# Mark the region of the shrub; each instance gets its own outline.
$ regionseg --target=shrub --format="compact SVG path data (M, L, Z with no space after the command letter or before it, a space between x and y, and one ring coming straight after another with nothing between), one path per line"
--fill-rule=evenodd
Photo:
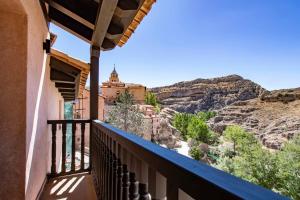
M217 113L213 111L209 111L205 112L201 111L202 112L198 112L197 115L198 117L204 121L207 121L212 118L216 116Z
M192 147L189 151L189 154L192 158L196 160L200 160L204 155L203 156L203 152L201 152L200 148L197 146Z

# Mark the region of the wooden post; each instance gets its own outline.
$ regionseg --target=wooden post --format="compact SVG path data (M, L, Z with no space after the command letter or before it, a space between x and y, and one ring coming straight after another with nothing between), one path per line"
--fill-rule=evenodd
M99 82L99 62L100 52L100 48L95 46L91 46L91 54L90 73L90 119L93 120L98 119L98 100Z
M90 136L91 136L93 128L93 125L92 120L98 119L98 102L99 82L99 62L100 52L100 48L96 46L91 46L91 50L90 77L90 121L91 119L90 128ZM89 159L90 167L90 172L92 168L92 154L91 149L90 152L90 161ZM92 148L91 138L90 141L90 149Z
M56 130L57 126L56 128L57 124L55 123L53 124L52 125L52 155L51 170L51 174L52 176L56 174Z
M66 123L63 123L62 126L62 168L61 166L62 170L62 173L65 173L66 171Z

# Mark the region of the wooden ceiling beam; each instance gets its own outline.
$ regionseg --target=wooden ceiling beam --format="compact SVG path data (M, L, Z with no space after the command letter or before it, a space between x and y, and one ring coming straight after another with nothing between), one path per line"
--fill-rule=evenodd
M112 21L111 22L108 28L107 32L112 35L116 35L121 34L125 31L124 30L123 26L116 23Z
M104 38L103 42L101 47L105 50L110 50L116 47L116 44L111 40L107 38Z
M55 87L62 89L75 89L75 83L55 83Z
M50 80L55 81L53 82L68 83L73 83L75 82L75 78L74 77L67 74L61 71L56 70L52 68L51 67L50 76Z
M66 89L66 88L61 89L63 88L58 88L59 92L63 93L64 92L71 92L75 93L75 89L71 88Z
M137 10L139 7L139 2L138 2L135 0L119 0L118 5L118 7L122 9L123 10Z
M51 18L51 22L52 22L62 28L69 32L86 41L90 43L93 35L93 29L90 28L79 22L53 7L50 6L49 11L49 17Z
M118 0L102 0L102 3L100 7L99 5L98 16L96 20L95 27L92 38L92 45L99 47L101 47L103 42L109 26L113 16L118 3ZM107 49L102 49L105 50Z
M98 3L94 1L89 1L91 2L85 3L88 1L68 0L69 1L63 0L46 0L47 3L52 7L58 10L68 16L88 27L91 29L94 29L94 25L97 13L98 7ZM91 3L93 4L95 5L91 5Z
M79 75L80 75L81 71L80 69L76 68L71 65L56 58L52 56L50 60L50 65L52 69L54 69L58 71L62 71L62 72L71 76L75 78L76 77Z

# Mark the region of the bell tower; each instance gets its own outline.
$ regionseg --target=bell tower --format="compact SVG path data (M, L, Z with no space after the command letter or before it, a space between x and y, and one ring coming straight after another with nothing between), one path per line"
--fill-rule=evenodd
M114 68L110 76L109 81L109 82L114 83L118 83L119 81L118 73L117 72L115 68L115 65Z

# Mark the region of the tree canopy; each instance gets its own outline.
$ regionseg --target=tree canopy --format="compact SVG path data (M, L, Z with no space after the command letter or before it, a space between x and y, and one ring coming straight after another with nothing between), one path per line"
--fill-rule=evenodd
M111 108L108 113L108 119L107 121L118 128L119 128L127 132L131 132L139 135L143 135L144 129L145 128L144 123L144 118L142 114L139 110L137 106L133 105L133 95L131 94L126 90L125 92L119 95L117 101L116 100L116 105Z

